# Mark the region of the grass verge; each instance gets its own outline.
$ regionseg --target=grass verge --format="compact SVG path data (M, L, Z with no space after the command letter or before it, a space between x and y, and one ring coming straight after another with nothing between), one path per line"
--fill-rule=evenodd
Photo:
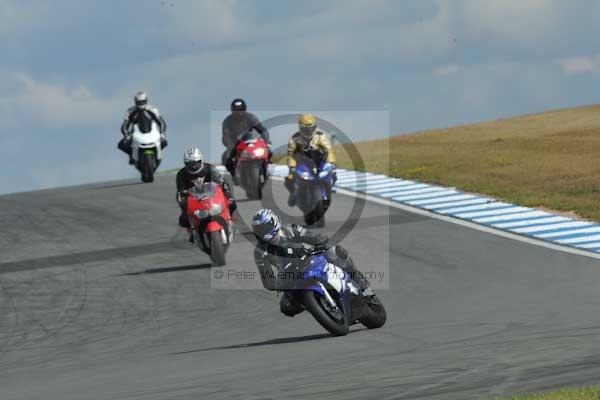
M364 161L365 169L372 172L459 188L466 191L486 194L502 200L530 207L541 207L553 210L574 213L582 217L600 220L600 106L596 105L522 116L518 117L392 137L384 140L355 143ZM357 169L344 150L337 145L338 165L343 168ZM382 159L382 154L389 154L389 161Z
M503 400L600 400L600 387L585 387L581 388L565 389L551 392L534 394L524 395L519 395L505 399Z

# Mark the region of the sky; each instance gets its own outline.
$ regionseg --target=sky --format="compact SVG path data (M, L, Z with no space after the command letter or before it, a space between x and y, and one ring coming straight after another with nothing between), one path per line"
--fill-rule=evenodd
M90 182L134 177L138 175L116 147L120 124L135 92L143 89L167 121L169 143L161 169L179 167L184 148L196 144L210 161L220 159L219 118L234 97L242 97L261 119L282 112L309 112L329 116L356 140L366 139L546 110L600 102L600 2L589 0L405 0L310 0L301 2L266 0L232 0L196 1L168 0L92 1L70 0L43 1L0 0L0 120L2 124L0 139L0 194ZM283 130L274 139L276 147L286 142Z

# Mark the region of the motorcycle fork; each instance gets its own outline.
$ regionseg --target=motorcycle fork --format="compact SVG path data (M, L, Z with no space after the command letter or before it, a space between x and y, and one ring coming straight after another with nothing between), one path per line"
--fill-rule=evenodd
M359 296L350 294L351 299L350 303L351 303L351 313L350 322L358 320L361 316L361 313L363 302L362 296L358 295Z
M311 204L313 196L312 189L313 191L313 187L310 182L300 180L299 178L295 178L297 179L295 183L294 191L296 198L297 202L301 202L305 204Z
M318 283L322 290L324 294L324 296L326 300L335 312L339 310L339 308L336 302L334 301L326 287L320 282Z

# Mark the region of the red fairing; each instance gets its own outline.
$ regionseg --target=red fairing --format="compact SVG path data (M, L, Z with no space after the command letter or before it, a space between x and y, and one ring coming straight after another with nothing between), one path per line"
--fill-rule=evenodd
M210 221L206 226L205 231L208 232L219 231L223 229L223 226L218 222L214 221Z
M213 190L209 192L200 194L191 194L188 198L187 209L187 213L195 230L199 228L200 224L207 219L212 219L205 225L205 232L218 231L224 229L223 224L219 221L218 217L227 222L231 221L231 217L229 211L229 202L223 192L221 186L216 183L212 185ZM216 215L210 215L209 212L212 209L218 209L219 205L221 209L220 213Z
M263 137L259 137L251 140L240 140L236 145L235 149L237 156L238 162L253 161L262 160L267 161L269 153L267 143L261 138Z

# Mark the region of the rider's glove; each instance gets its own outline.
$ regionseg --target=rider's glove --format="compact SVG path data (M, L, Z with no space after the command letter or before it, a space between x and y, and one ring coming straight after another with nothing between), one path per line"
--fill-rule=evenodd
M348 250L340 245L336 245L335 248L335 252L338 257L343 260L347 260L348 258Z
M176 198L177 202L181 205L184 203L188 196L188 190L178 191Z
M314 245L314 250L317 251L327 251L328 247L327 245L327 241L323 241L325 242L318 243Z
M296 171L295 167L289 167L289 170L287 178L288 180L292 180L295 174L295 169Z
M230 215L234 214L234 213L237 209L237 204L234 202L230 202L229 207L229 209Z
M163 133L161 133L160 137L160 141L161 149L163 149L167 147L168 145L168 141L166 139L166 135Z

